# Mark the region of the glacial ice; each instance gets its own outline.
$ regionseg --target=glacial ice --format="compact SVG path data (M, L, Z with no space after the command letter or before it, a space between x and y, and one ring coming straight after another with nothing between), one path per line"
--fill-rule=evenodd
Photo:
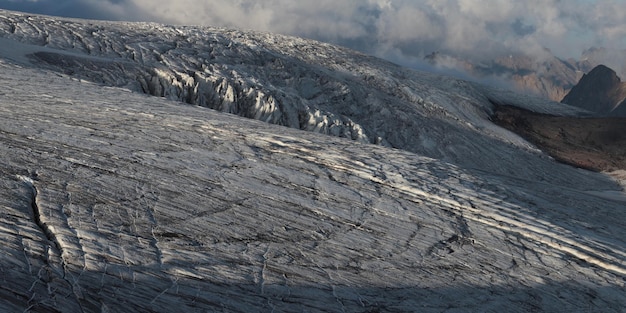
M585 114L572 108L432 74L416 72L339 47L278 35L209 28L56 19L1 11L0 20L0 186L0 311L127 312L216 311L239 312L262 311L375 312L508 311L621 312L626 305L625 203L591 194L621 189L611 177L559 164L520 138L488 122L491 103L506 103L564 115Z

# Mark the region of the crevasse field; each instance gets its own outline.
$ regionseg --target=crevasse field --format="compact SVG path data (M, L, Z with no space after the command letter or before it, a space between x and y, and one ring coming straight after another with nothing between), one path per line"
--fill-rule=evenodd
M60 19L0 11L0 241L0 312L36 312L466 312L622 312L626 306L626 201L616 178L559 164L519 137L488 121L493 105L513 105L540 112L576 116L586 114L574 108L442 76L414 71L339 47L293 37L223 29Z

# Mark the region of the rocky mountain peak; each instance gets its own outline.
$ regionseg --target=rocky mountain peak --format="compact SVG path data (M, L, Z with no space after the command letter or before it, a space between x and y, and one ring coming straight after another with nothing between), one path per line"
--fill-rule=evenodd
M599 83L604 83L608 86L612 86L621 83L621 79L618 77L616 72L610 68L604 65L598 65L591 71L586 75L584 75L581 81L584 79Z
M584 75L576 86L565 96L561 102L582 108L604 115L611 115L615 116L624 110L619 107L623 105L626 98L626 83L623 83L615 71L608 67L603 65L598 65L587 74Z

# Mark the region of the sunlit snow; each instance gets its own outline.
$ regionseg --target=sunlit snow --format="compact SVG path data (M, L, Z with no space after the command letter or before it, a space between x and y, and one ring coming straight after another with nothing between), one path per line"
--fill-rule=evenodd
M0 239L3 243L0 258L0 311L127 312L256 312L526 312L530 311L621 312L626 305L626 221L622 190L612 177L559 164L520 138L488 122L492 103L504 103L566 115L585 114L572 108L435 75L410 71L345 49L296 38L208 28L61 20L0 11L0 103Z

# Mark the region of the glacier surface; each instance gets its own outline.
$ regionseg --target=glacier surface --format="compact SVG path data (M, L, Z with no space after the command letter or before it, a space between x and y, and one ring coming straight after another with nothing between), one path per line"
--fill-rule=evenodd
M490 123L488 114L495 102L563 115L585 114L573 108L436 75L411 71L346 49L302 39L269 34L210 28L68 20L1 11L0 16L0 204L0 280L0 311L127 312L217 311L232 312L395 312L526 311L621 312L626 305L626 214L617 183L608 176L560 165L517 136Z

